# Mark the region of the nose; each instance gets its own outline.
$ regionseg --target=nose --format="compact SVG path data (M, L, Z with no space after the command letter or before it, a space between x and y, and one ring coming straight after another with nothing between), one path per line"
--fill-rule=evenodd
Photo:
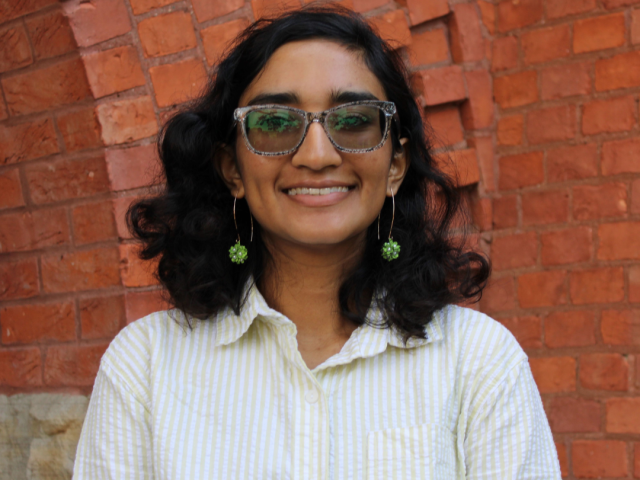
M322 125L318 122L312 122L302 143L293 156L292 163L295 166L306 167L315 170L321 170L329 166L339 166L342 162L342 158L340 154L330 141Z

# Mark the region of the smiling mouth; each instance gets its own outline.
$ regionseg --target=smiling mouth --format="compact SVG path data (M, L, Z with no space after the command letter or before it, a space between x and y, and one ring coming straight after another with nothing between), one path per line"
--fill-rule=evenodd
M284 191L290 196L301 195L311 195L318 196L327 195L333 193L344 192L348 192L351 187L343 186L338 187L316 188L308 188L304 187L298 188L293 188Z

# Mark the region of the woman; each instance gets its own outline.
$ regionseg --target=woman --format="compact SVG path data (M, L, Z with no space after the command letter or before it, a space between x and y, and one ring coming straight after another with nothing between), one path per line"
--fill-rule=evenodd
M400 59L359 17L342 10L315 7L249 26L220 65L210 91L191 108L170 120L159 147L166 175L166 192L129 210L133 231L144 243L143 258L159 258L158 275L177 309L151 315L123 329L102 359L77 455L74 479L130 478L179 479L346 479L561 478L553 441L525 355L505 328L480 313L453 305L479 296L490 272L486 259L455 244L448 232L459 202L451 181L437 169L426 145L419 108L412 97Z

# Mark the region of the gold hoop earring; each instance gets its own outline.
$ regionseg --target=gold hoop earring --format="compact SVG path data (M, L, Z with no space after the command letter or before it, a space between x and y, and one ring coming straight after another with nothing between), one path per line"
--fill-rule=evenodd
M233 214L234 223L237 233L237 237L236 244L230 248L229 253L230 258L233 263L239 264L243 264L248 257L248 253L247 248L240 243L240 236L237 224L236 215L236 208L237 196L234 197ZM253 234L253 223L252 216L250 213L251 223L251 237L250 241L252 242Z
M392 203L393 207L392 212L392 218L391 225L387 242L383 244L381 252L382 252L382 257L389 262L399 257L399 253L401 249L399 244L393 240L392 236L392 232L395 215L395 203L393 189L392 192ZM379 238L380 214L378 220L378 240Z

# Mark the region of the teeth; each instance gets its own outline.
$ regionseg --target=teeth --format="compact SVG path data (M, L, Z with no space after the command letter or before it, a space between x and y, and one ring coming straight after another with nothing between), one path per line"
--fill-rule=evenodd
M295 188L287 190L287 194L292 196L295 195L326 195L331 193L340 192L348 192L348 187L344 186L345 187L340 187L318 188Z

